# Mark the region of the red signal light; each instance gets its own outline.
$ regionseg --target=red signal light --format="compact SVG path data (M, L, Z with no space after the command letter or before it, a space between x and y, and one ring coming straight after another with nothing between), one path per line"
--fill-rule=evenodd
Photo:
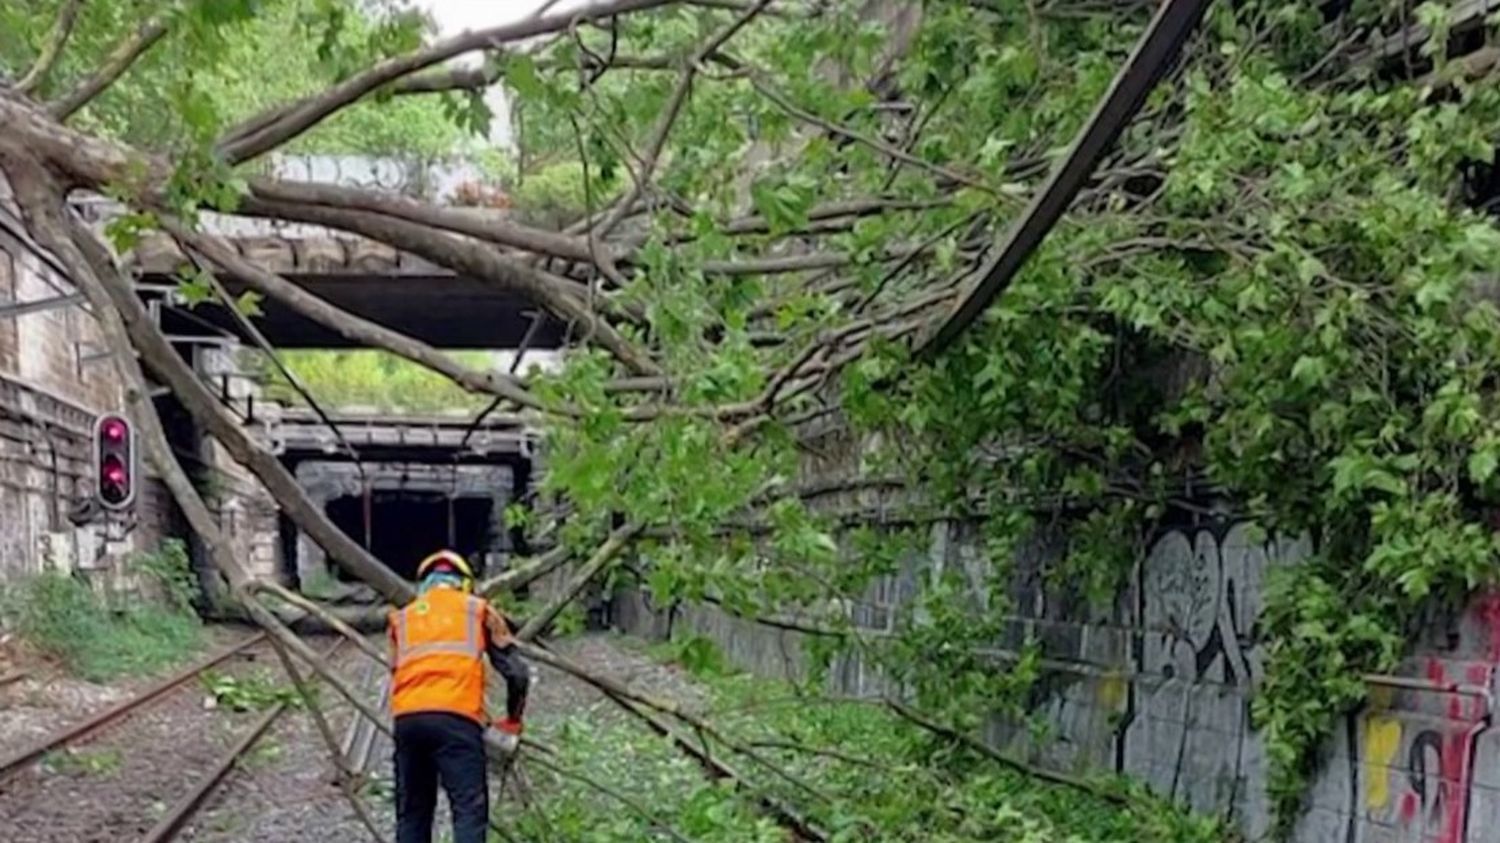
M112 510L122 510L129 506L135 498L134 470L135 464L133 431L129 422L125 417L111 414L100 417L95 424L95 446L96 497L103 506Z

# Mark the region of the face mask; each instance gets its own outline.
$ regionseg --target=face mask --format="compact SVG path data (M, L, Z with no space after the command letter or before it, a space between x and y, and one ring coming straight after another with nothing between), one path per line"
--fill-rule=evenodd
M468 591L466 578L447 573L431 574L422 581L422 592L437 586L446 586L462 590Z

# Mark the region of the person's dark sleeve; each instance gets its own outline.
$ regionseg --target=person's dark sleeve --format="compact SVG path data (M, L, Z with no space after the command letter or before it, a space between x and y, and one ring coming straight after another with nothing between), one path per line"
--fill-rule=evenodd
M513 719L520 719L524 712L526 700L530 685L530 668L520 655L512 640L510 628L502 614L492 609L487 612L487 655L491 663L504 679L507 691L507 715Z

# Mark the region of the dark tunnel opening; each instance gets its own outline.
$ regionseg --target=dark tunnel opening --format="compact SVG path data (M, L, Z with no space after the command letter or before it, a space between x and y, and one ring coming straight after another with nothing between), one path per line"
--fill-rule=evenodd
M451 499L451 537L450 532L450 497L441 493L376 491L371 494L369 548L373 554L401 577L411 580L421 560L436 550L450 548L462 554L476 566L476 575L481 574L484 552L493 546L497 537L491 534L492 501L488 498L462 497ZM358 543L365 544L365 501L361 496L347 496L330 500L325 511L332 521ZM345 582L351 579L341 568L336 568L338 577Z

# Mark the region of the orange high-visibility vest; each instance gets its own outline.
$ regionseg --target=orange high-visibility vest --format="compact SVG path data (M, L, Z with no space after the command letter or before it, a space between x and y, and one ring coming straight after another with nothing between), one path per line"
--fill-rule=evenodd
M405 607L390 614L390 635L394 651L391 702L393 716L418 712L447 712L469 717L482 724L486 721L484 705L485 601L455 589L439 587L430 590Z

